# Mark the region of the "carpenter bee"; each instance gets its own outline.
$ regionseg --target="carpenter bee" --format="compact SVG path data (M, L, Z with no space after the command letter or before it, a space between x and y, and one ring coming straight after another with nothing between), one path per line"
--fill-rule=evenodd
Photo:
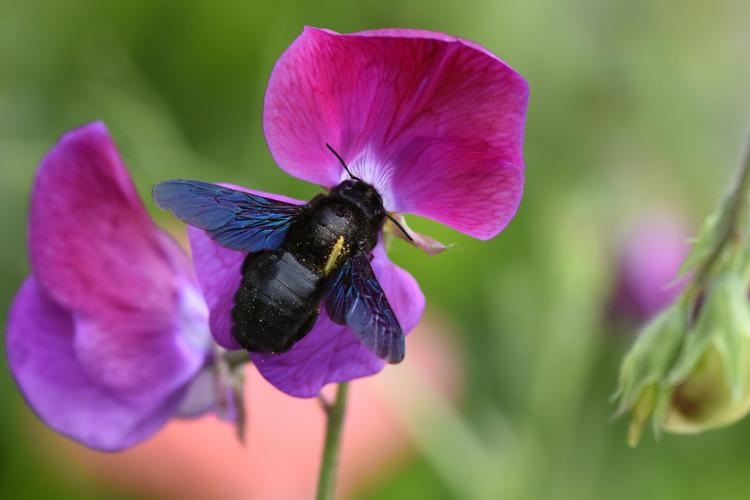
M399 363L406 353L403 331L370 265L371 256L387 216L411 239L407 232L385 210L381 196L373 186L353 175L343 159L330 145L326 145L351 177L334 187L326 194L319 194L304 205L295 205L200 181L178 179L157 184L152 191L157 205L189 224L205 231L208 236L223 247L248 253L241 268L242 281L235 295L231 315L233 323L231 333L239 345L250 352L281 353L289 350L311 330L317 318L321 301L333 322L349 326L365 346L390 363Z

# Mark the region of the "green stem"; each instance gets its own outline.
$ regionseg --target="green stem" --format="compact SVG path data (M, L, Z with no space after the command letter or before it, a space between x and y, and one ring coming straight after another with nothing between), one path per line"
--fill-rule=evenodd
M748 199L750 195L750 143L735 187L726 201L727 206L720 221L722 233L711 253L703 265L698 270L692 282L696 291L702 289L709 274L721 255L723 249L728 242L739 240L745 230L748 208Z
M220 353L229 368L233 370L243 365L252 362L247 351L241 350L231 351L221 350Z
M730 210L726 238L734 238L738 236L738 232L743 228L743 224L746 219L748 208L748 200L750 193L750 145L749 143L745 159L737 184L730 200Z
M331 406L326 408L327 422L325 439L316 498L318 500L332 500L334 496L336 477L336 473L338 466L342 431L348 392L348 382L339 384L335 400Z

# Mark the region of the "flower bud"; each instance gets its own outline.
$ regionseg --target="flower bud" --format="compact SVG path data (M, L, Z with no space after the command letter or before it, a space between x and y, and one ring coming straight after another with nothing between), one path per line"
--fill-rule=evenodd
M694 433L731 424L745 416L750 409L750 307L748 303L746 282L741 273L728 272L715 279L713 288L703 304L695 326L685 337L684 346L678 360L667 378L671 393L661 426L668 431L678 433Z
M656 316L645 328L623 361L621 366L618 396L620 401L618 415L630 411L632 415L628 436L628 441L631 446L635 446L639 440L643 427L653 413L658 399L663 390L664 380L670 370L679 351L687 320L682 308L676 304Z
M750 256L747 239L743 231L735 231L725 211L707 220L683 267L683 272L693 272L692 278L674 303L657 316L648 324L622 362L618 395L620 403L618 413L629 412L632 416L627 440L631 446L636 446L646 421L651 420L655 432L695 433L728 425L742 418L750 412L750 306L748 299Z

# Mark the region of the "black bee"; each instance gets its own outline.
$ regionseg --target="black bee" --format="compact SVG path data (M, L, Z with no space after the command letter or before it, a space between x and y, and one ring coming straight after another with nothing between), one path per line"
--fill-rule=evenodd
M343 159L327 144L351 177L332 188L328 194L320 194L304 205L295 205L195 180L171 180L156 185L152 192L156 204L189 224L201 229L222 246L249 253L242 264L242 282L234 297L232 335L239 345L250 352L273 353L286 352L310 331L316 321L321 300L333 322L348 325L366 346L380 357L392 363L399 363L406 353L403 331L370 265L371 253L378 241L387 214L381 196L373 186L352 175Z

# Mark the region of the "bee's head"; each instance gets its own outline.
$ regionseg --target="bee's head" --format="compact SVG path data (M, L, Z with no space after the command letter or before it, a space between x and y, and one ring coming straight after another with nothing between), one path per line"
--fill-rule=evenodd
M373 186L357 178L345 180L333 188L330 194L333 196L338 196L347 200L359 208L369 221L379 226L383 221L386 215L386 211L383 205L383 201L381 196Z
M326 143L326 147L338 159L342 166L351 178L342 182L331 190L331 195L336 195L348 200L358 207L378 232L381 229L386 217L391 220L394 225L399 228L409 241L414 242L413 238L401 223L392 215L388 213L385 209L381 195L374 187L352 173L343 159L330 144ZM372 242L373 247L376 242Z
M334 196L339 196L349 201L359 208L370 222L379 228L387 215L383 203L382 197L374 187L353 174L343 159L330 144L326 143L326 147L338 160L350 177L333 188L330 194Z

